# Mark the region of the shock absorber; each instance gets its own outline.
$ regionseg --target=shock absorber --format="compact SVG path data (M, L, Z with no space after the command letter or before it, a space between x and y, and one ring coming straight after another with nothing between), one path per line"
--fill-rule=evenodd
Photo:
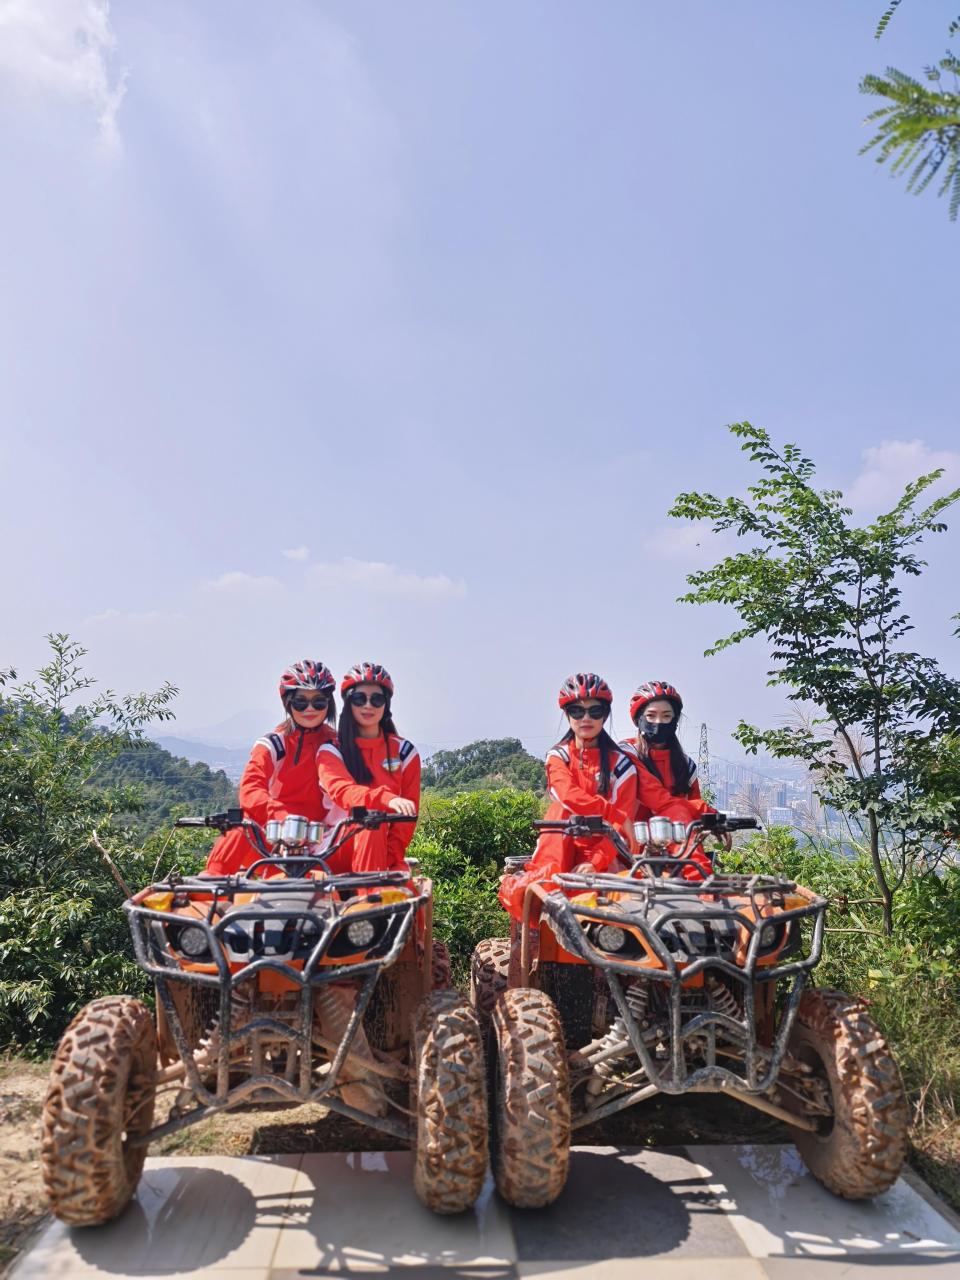
M624 1019L618 1014L604 1035L583 1048L575 1057L577 1064L592 1068L592 1074L587 1083L587 1094L592 1097L601 1092L614 1076L618 1064L633 1054L634 1050ZM642 1028L647 1015L649 996L647 984L641 980L631 980L625 990L625 998L631 1013Z
M713 974L707 973L705 980L711 1007L715 1011L723 1014L738 1022L742 1022L744 1016L742 1007L731 990Z

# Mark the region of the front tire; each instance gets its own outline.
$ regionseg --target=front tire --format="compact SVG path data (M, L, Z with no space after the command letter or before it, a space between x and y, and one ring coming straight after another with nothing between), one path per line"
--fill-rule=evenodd
M414 1187L424 1205L438 1214L455 1214L471 1207L481 1191L488 1167L488 1133L485 1068L480 1029L474 1012L457 991L433 991L420 1004L413 1019L411 1108L414 1112Z
M489 1034L494 1006L501 993L507 989L510 954L510 939L501 937L481 940L474 949L471 958L469 998L476 1011L485 1037Z
M909 1110L897 1066L886 1042L863 1001L831 989L810 989L803 994L789 1045L790 1053L812 1068L828 1087L834 1111L833 1119L824 1123L819 1133L796 1130L794 1141L811 1174L834 1194L852 1200L869 1199L887 1190L897 1180L906 1156Z
M557 1009L546 993L530 988L516 988L501 993L494 1006L492 1022L496 1045L495 1100L496 1144L494 1174L499 1194L512 1206L528 1208L547 1206L558 1197L566 1183L569 1161L571 1118L568 1064L563 1029Z
M132 1138L144 1135L152 1128L157 1068L157 1039L152 1015L142 1003L129 997L107 997L88 1004L69 1026L55 1054L43 1112L41 1154L43 1178L51 1211L60 1220L72 1226L97 1226L117 1216L132 1198L142 1171L147 1147L129 1145Z

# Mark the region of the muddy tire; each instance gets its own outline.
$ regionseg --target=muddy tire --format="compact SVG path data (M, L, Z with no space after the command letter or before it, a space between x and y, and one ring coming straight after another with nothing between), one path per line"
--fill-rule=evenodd
M570 1100L568 1064L561 1021L553 1002L542 991L518 987L501 993L494 1006L492 1023L496 1049L494 1097L495 1148L493 1166L498 1193L512 1206L534 1208L551 1204L562 1191L567 1179L570 1143Z
M434 941L432 947L431 980L431 991L447 990L453 988L452 966L448 948L445 943Z
M510 939L499 937L481 940L475 947L471 957L469 998L478 1016L485 1038L489 1035L494 1005L501 993L507 989L510 954Z
M87 1005L68 1027L54 1057L42 1118L41 1158L43 1178L51 1211L60 1220L72 1226L94 1226L109 1221L121 1212L135 1192L146 1154L146 1146L130 1147L128 1139L144 1134L152 1128L157 1066L157 1041L152 1015L140 1001L123 996L98 999Z
M434 991L421 1002L413 1018L411 1108L414 1113L415 1134L413 1147L415 1191L425 1206L437 1213L452 1214L471 1208L481 1191L488 1166L488 1130L485 1068L480 1029L475 1012L457 991Z
M909 1110L896 1063L885 1040L862 1001L832 989L810 989L803 994L789 1045L791 1053L811 1067L827 1083L834 1110L833 1120L825 1122L820 1133L796 1131L793 1139L810 1172L835 1195L854 1200L869 1199L885 1191L896 1181L906 1156Z

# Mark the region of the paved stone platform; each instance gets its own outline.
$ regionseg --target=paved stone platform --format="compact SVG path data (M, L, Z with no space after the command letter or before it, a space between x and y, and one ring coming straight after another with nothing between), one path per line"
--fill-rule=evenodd
M574 1148L569 1183L557 1203L542 1211L510 1210L488 1185L473 1212L454 1218L435 1217L413 1195L409 1153L358 1153L235 1158L150 1158L136 1200L115 1223L82 1231L50 1223L14 1268L10 1280L73 1280L77 1277L176 1277L180 1280L289 1280L357 1272L387 1274L407 1280L600 1280L850 1280L929 1276L931 1280L960 1280L960 1224L915 1178L905 1179L873 1203L854 1204L834 1198L807 1175L793 1146L684 1146L670 1149Z

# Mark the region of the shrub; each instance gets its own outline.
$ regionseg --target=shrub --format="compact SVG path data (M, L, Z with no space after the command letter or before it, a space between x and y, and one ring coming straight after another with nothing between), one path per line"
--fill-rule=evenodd
M425 837L442 845L459 850L465 863L480 868L491 866L501 868L506 857L532 853L536 840L536 833L531 824L543 814L543 801L533 793L502 789L494 791L475 791L448 798L428 797L424 804L418 831L418 838Z

